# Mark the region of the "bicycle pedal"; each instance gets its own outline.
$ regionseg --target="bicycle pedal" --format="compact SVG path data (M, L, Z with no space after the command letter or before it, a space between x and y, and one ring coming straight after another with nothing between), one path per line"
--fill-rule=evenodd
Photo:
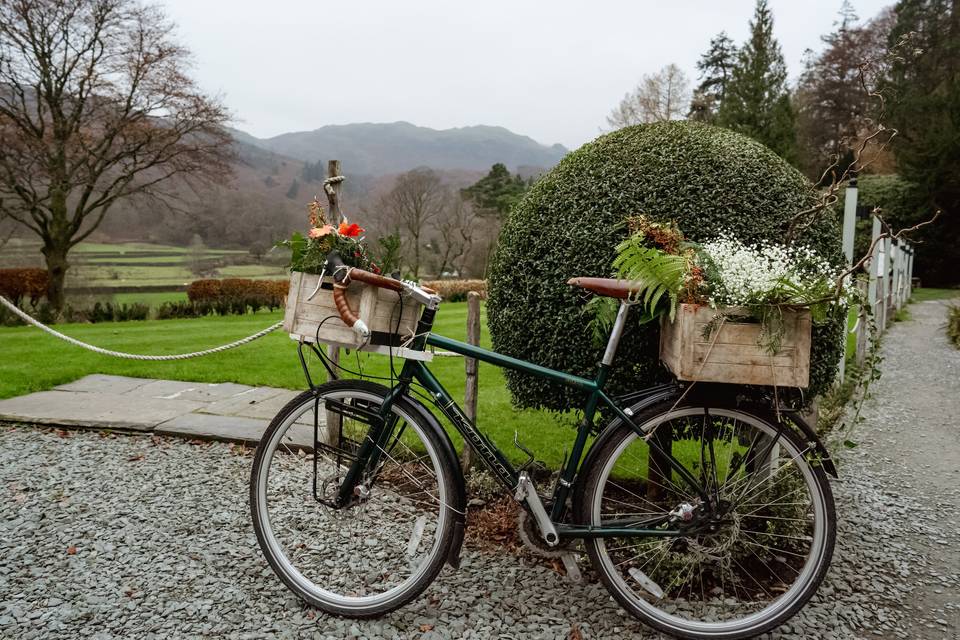
M578 566L577 555L573 552L569 552L562 554L561 559L565 569L567 579L574 584L579 584L583 582L583 578Z

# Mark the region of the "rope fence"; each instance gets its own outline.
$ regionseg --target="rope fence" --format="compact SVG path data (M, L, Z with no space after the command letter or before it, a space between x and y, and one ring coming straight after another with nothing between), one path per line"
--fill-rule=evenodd
M283 322L278 322L256 333L242 339L216 347L199 351L178 354L158 355L135 354L111 350L89 344L61 333L30 316L3 296L0 296L0 303L27 323L34 326L55 337L74 345L102 355L126 359L149 361L167 361L182 360L199 357L221 352L247 344L264 336L274 331L282 326Z

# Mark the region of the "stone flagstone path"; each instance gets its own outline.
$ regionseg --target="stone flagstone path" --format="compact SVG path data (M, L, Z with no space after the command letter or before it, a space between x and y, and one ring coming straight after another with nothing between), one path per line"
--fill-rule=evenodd
M159 434L232 441L256 442L273 417L297 392L283 389L227 383L214 384L137 378L97 374L87 376L54 389L0 401L0 421L21 422L48 425L151 432Z

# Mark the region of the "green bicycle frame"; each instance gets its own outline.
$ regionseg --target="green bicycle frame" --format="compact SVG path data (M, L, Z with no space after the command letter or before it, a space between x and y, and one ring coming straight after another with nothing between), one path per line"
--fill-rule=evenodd
M622 526L595 527L560 525L565 513L565 506L577 474L598 407L602 404L642 437L647 436L604 390L610 369L609 361L600 363L595 380L555 370L442 336L430 333L435 310L424 309L417 329L418 339L413 348L423 348L429 345L497 366L548 379L584 391L587 395L571 452L561 472L554 492L550 516L560 536L570 538L626 536L678 536L680 531L646 528L636 526L642 524L657 526L666 520L626 523ZM382 420L371 426L369 437L360 448L357 458L345 476L337 502L342 505L348 503L363 469L375 468L392 434L394 422L391 411L394 400L406 394L412 381L416 381L430 393L437 406L496 478L507 490L513 491L519 483L519 473L504 456L501 450L470 421L456 402L423 362L407 359L399 375L399 382L384 400L381 409ZM705 503L710 497L694 476L668 452L659 447L653 439L647 439L648 447L663 458Z

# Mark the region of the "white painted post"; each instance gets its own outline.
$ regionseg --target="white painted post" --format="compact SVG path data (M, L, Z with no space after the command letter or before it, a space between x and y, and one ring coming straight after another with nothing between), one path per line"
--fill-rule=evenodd
M845 192L845 200L842 233L842 246L848 266L852 266L854 259L853 253L856 224L856 212L858 196L858 191L856 173L852 174ZM845 320L843 336L843 348L838 370L838 379L842 383L845 378L846 349L848 328Z
M856 224L856 212L858 197L858 193L857 180L855 174L851 178L845 193L845 201L842 234L842 245L848 266L852 266L853 260L854 241Z
M892 268L891 277L891 285L892 289L891 296L891 308L895 310L900 310L900 287L901 283L900 278L901 249L897 240L891 241L891 264Z
M907 267L908 301L912 296L912 291L913 281L912 275L914 262L915 250L914 246L910 243L909 250Z
M876 241L881 232L881 227L879 219L874 215L872 226L871 246L874 247L868 271L869 275L868 300L870 306L870 310L873 314L878 327L882 330L882 319L879 302L882 298L882 282L879 276L882 274L882 243Z
M883 241L884 249L883 271L882 275L883 283L883 294L882 298L883 316L883 329L886 330L891 322L890 312L892 297L892 267L891 263L892 243L890 237L886 237Z

